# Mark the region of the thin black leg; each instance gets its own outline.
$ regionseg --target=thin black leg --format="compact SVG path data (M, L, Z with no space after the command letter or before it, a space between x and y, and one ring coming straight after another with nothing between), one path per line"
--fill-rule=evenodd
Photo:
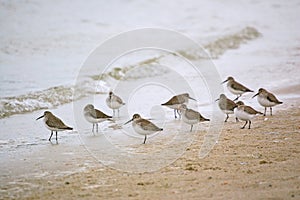
M51 131L51 134L49 140L50 142L53 134L53 131Z
M228 122L227 121L229 117L229 115L227 114L225 115L227 116L224 122Z
M56 142L57 140L57 130L56 132Z
M265 106L264 115L262 116L266 116L266 110L267 108Z
M96 123L96 128L98 134L98 123Z
M174 109L174 113L175 119L177 118L176 113L176 109Z
M94 132L94 128L95 124L93 122L92 132Z
M249 125L248 129L250 129L251 123L250 119L249 121Z
M192 132L193 125L191 125L190 132Z
M243 127L240 128L243 129L244 129L248 122L247 120Z
M270 114L272 117L272 107L270 107Z
M236 116L236 122L239 122L238 118Z
M146 134L144 140L143 144L145 144L147 137L147 136Z

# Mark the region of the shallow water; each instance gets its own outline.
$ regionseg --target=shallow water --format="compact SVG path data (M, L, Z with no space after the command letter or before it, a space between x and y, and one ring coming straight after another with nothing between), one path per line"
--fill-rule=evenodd
M299 98L299 49L299 31L294 27L299 27L299 3L295 1L262 2L244 1L240 3L228 0L225 5L222 1L207 2L191 1L184 3L177 1L168 12L164 12L165 2L142 2L138 1L107 3L99 7L94 4L87 5L83 2L75 2L64 1L59 4L44 2L15 3L8 1L0 4L0 23L7 28L0 31L0 51L0 138L1 185L12 184L17 178L28 177L39 177L71 173L93 166L103 167L98 161L115 168L128 167L125 163L118 163L118 153L112 158L106 152L112 146L122 150L126 155L140 155L142 160L145 152L163 152L173 142L172 153L167 163L172 161L174 154L180 154L192 139L194 135L188 135L189 126L173 119L173 110L159 106L173 95L188 91L198 102L190 101L189 107L199 110L204 116L211 117L215 105L212 100L216 99L207 88L207 80L224 80L230 75L256 92L260 86L276 93L279 99L286 102L293 98ZM145 26L166 27L185 34L204 46L212 55L220 77L194 75L188 65L173 55L158 51L139 52L124 56L112 64L107 71L105 79L100 80L96 71L84 71L85 79L79 85L75 86L78 74L82 64L96 46L109 37L122 31ZM88 103L93 103L98 108L107 113L112 113L105 105L106 92L113 88L125 101L127 105L121 109L121 117L114 123L104 123L100 125L102 132L95 135L91 133L92 126L82 117L82 108ZM137 111L145 118L153 118L153 122L167 130L149 137L146 146L139 145L144 139L133 132L130 125L118 128ZM41 121L35 121L46 109L50 110L67 124L74 127L74 131L59 133L58 144L47 141L50 134ZM203 53L186 48L177 51L202 65L212 64L203 58ZM240 98L257 109L262 109L250 93ZM196 126L204 136L210 124L203 124ZM155 170L157 166L149 165L149 161L144 160L140 166L148 165L148 171ZM174 138L187 136L185 145ZM234 97L224 86L225 93L230 99ZM289 107L288 103L274 108L275 110ZM87 150L83 144L88 144L92 155ZM139 172L140 165L134 169ZM66 6L71 9L65 11ZM129 86L132 90L126 91Z

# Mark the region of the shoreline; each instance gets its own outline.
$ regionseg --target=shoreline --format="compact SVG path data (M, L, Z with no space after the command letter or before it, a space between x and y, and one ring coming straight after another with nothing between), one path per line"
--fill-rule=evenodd
M176 199L180 198L187 199L206 199L210 198L217 199L242 198L253 199L264 199L269 198L290 199L300 197L300 171L299 167L300 160L298 148L300 144L300 109L299 98L288 102L286 109L275 108L274 116L258 117L253 120L252 129L240 130L243 122L235 123L232 116L224 126L217 143L207 157L201 159L197 156L204 136L202 131L197 132L196 137L192 144L180 158L170 165L158 171L149 173L127 173L108 168L94 160L95 165L84 170L67 175L51 175L43 177L26 178L11 185L1 186L1 192L4 188L8 192L1 195L5 198L44 199L51 199L56 198L60 199L81 198L90 199L94 198L115 199L123 198L138 199L142 198L149 199ZM12 191L12 187L19 187L20 191Z

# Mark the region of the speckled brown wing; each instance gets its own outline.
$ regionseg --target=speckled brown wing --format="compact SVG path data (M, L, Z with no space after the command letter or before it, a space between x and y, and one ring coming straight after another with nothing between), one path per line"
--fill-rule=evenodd
M249 106L241 106L244 111L252 115L260 114L264 114L262 113L258 111L257 111L251 107Z
M135 122L137 123L135 124L140 125L141 128L145 130L152 131L160 131L164 130L160 128L156 126L156 125L149 121L145 119L140 119Z
M268 100L275 103L280 104L281 104L283 103L279 101L275 96L276 95L272 95L274 94L268 92L267 97Z
M53 114L51 118L50 116L46 122L45 122L49 127L61 129L71 130L74 128L69 127L62 122L62 120L61 120L55 116Z

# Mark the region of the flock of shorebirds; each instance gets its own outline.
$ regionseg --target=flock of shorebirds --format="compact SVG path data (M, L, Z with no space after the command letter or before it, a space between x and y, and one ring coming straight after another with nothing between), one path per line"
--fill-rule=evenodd
M272 115L272 107L283 103L275 97L275 95L262 88L259 89L257 94L256 94L251 98L257 97L258 103L265 108L264 113L262 113L249 106L245 105L242 101L235 102L245 93L250 92L254 92L232 78L234 77L228 77L223 83L227 82L227 88L232 94L237 95L236 99L231 100L224 95L226 94L220 94L220 97L216 100L221 111L226 114L225 122L227 122L230 114L234 114L236 118L236 121L241 120L246 122L242 128L243 130L248 122L249 124L248 128L250 129L252 119L257 115L266 115L267 108L270 108L270 115ZM192 131L194 125L200 122L211 121L204 117L197 111L188 108L186 105L190 99L197 101L187 93L174 96L168 101L160 105L174 109L174 115L175 119L178 117L191 126L189 131ZM93 125L92 132L94 132L95 126L98 133L98 123L105 121L112 121L117 111L119 118L119 109L125 104L121 98L110 91L106 101L107 106L113 110L113 116L110 116L97 109L91 104L86 105L83 110L84 118ZM144 135L144 139L143 143L145 144L148 135L152 134L159 131L163 131L163 128L160 128L149 120L143 118L138 114L134 114L132 118L123 125L125 125L131 122L135 132L141 135ZM57 131L71 130L74 129L64 124L63 121L48 111L45 111L43 115L36 119L36 120L44 118L45 125L51 132L49 140L50 142L54 131L56 134L56 141L57 139Z

